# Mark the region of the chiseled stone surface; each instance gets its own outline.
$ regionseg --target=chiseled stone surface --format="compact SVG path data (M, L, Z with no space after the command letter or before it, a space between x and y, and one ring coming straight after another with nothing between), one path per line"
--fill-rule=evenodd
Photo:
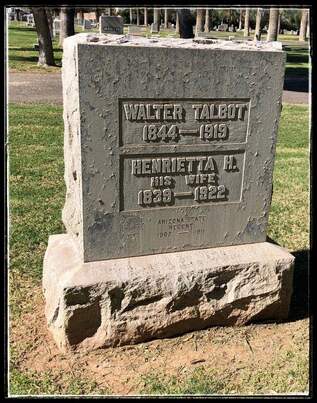
M78 243L80 254L85 262L100 260L259 242L265 242L272 190L272 179L277 130L281 107L285 56L279 44L199 39L154 39L123 35L79 34L65 39L63 49L63 83L65 134L65 176L67 191L63 220L67 231Z
M181 334L192 330L205 328L214 325L241 325L260 319L287 319L292 287L293 265L294 257L281 247L266 242L260 243L163 254L83 263L79 257L76 245L71 236L65 234L51 236L44 260L43 287L46 300L46 314L48 325L60 350L91 350L103 347L129 344Z

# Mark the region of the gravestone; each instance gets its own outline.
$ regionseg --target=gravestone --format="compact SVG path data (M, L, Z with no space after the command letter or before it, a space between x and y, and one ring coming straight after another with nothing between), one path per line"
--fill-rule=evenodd
M225 32L229 31L228 30L228 24L222 24L218 26L218 31Z
M35 27L33 26L35 26L33 14L29 14L26 16L27 24L25 25L29 26Z
M84 30L88 30L92 29L92 24L90 20L84 19L82 29Z
M33 49L37 51L39 51L39 41L37 38L37 42L33 44Z
M122 17L116 16L100 16L99 23L99 27L100 33L111 34L123 34L123 30L124 26Z
M137 35L143 36L144 34L147 30L145 27L142 27L134 25L130 25L129 27L128 25L128 34Z
M53 22L53 37L55 38L58 33L59 36L60 32L60 20L58 19L54 19Z
M272 193L272 180L276 138L281 107L285 56L278 43L239 43L217 40L156 39L104 35L79 34L65 39L63 50L64 145L66 198L62 216L67 233L50 236L44 260L43 277L47 322L60 350L90 350L102 347L136 343L160 337L167 337L214 325L241 325L254 320L287 318L292 286L293 257L284 249L265 240Z
M157 23L152 23L151 25L150 32L153 33L159 33L160 27L161 26Z
M195 37L198 38L210 38L210 39L214 37L213 33L211 32L207 32L197 31L199 32L195 33Z

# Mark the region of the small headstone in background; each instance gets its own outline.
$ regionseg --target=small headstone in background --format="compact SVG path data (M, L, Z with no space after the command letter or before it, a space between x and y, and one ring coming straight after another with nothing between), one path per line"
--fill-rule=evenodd
M35 26L33 14L29 14L26 16L27 20L27 26L31 26L33 27Z
M220 24L218 27L218 31L225 32L229 31L228 30L228 24Z
M83 30L87 30L92 29L92 25L90 20L85 19L83 25Z
M37 38L37 43L34 43L33 45L33 49L38 51L39 49L39 42Z
M124 26L122 17L116 16L111 16L102 15L99 19L99 31L100 33L111 34L123 34L123 30Z
M145 29L142 30L141 27L134 25L129 25L128 28L128 34L138 35L139 34L143 35L143 31L144 32L147 30Z
M197 32L197 35L196 33L195 37L202 38L212 38L212 34L213 36L212 32Z
M157 23L152 23L151 26L151 31L149 32L154 33L159 33L159 24Z

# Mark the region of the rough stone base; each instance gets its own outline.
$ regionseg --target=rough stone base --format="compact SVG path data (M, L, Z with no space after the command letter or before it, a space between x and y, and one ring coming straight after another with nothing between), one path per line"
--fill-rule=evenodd
M242 325L254 320L287 318L292 289L293 267L294 257L281 247L266 242L251 244L119 259L86 263L81 263L75 244L70 236L63 234L50 237L44 260L43 287L46 300L46 314L48 325L61 351L74 350L91 350L102 347L137 343L151 339L167 337L215 325Z

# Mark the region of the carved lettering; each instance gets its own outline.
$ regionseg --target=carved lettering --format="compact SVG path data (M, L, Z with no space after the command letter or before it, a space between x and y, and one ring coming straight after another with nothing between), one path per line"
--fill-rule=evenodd
M120 147L124 146L123 161L123 191L122 203L124 210L164 208L238 202L241 198L247 134L249 102L236 100L199 100L195 101L183 99L175 102L154 100L122 102L120 138ZM189 232L198 236L204 232L204 228L194 226L193 222L169 220L162 219L159 224L164 226L157 235L161 238L167 238L174 234L180 235ZM154 152L157 144L159 153ZM130 152L129 145L134 145ZM137 145L141 146L138 152ZM195 146L192 150L191 145Z

